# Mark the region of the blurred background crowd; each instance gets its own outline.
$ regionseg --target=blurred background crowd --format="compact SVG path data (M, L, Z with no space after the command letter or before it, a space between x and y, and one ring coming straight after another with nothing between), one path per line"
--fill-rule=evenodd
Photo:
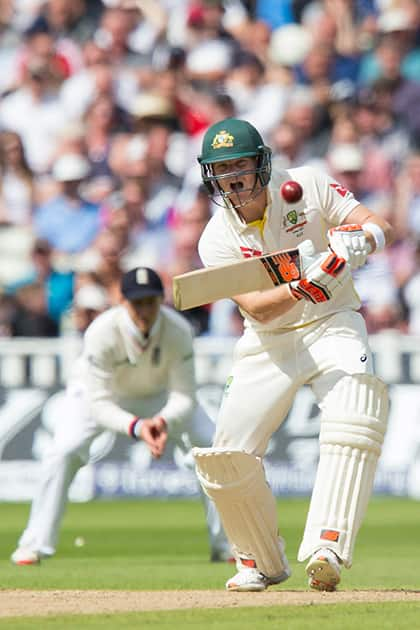
M97 313L117 302L120 273L140 263L154 268L164 277L167 304L171 304L171 277L201 266L197 253L197 241L214 208L201 185L197 159L203 134L211 123L231 115L247 119L257 127L272 150L274 162L286 168L307 164L323 168L367 206L387 218L395 227L398 239L387 251L373 256L355 277L370 334L389 328L420 335L420 2L411 0L0 0L0 336L57 336L82 332ZM186 312L198 335L238 335L242 321L230 300Z

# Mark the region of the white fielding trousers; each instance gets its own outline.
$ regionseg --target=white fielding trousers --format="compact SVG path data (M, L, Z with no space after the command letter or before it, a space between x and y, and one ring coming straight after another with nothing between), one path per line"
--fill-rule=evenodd
M78 470L88 462L91 456L91 444L97 436L105 431L90 419L86 402L86 395L82 383L68 386L60 409L56 408L57 413L61 411L59 420L56 424L51 445L41 464L41 471L37 491L32 502L28 523L18 542L19 546L28 548L45 556L49 556L55 553L60 527L67 503L69 488ZM204 506L207 522L211 557L222 558L230 555L230 547L221 524L218 512L211 501L203 495ZM175 439L176 444L185 451L189 446L189 438L184 434ZM201 421L212 422L199 405L196 410ZM193 458L186 456L183 465L191 469L194 464ZM160 398L156 402L155 410L150 409L151 414L157 413L161 406ZM95 461L101 457L95 457Z

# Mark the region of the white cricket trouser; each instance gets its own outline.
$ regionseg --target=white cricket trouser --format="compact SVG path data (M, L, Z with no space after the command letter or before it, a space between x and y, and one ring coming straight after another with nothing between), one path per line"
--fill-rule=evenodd
M103 428L99 426L90 419L86 402L86 394L82 384L69 385L64 396L59 422L57 422L50 448L42 463L38 488L32 503L29 519L26 528L20 538L18 544L48 556L54 554L58 538L59 530L66 506L69 488L78 470L89 461L90 448L94 439L103 432ZM218 513L209 499L204 498L206 516L212 556L226 555L230 548L225 536ZM160 398L154 401L150 399L146 402L147 413L146 417L154 415L163 406ZM196 410L201 421L206 420L211 424L210 419L199 405ZM184 449L188 443L180 436L179 440L175 439L177 445Z
M270 438L283 422L300 387L306 384L310 385L322 411L324 398L341 377L348 374L372 373L372 360L364 321L360 314L352 311L336 314L316 323L297 330L281 333L258 333L247 329L235 348L233 368L217 420L214 446L241 450L263 457Z
M62 416L56 424L53 439L47 454L42 462L39 482L37 491L32 503L28 524L19 541L19 545L27 547L46 555L52 555L55 550L60 525L66 506L69 486L80 467L86 464L89 458L89 449L93 440L103 429L98 427L88 416L84 388L80 386L69 386L63 399Z

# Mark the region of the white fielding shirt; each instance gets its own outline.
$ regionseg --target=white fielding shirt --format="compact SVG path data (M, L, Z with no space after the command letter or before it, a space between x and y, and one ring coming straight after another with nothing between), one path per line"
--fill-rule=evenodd
M192 329L187 321L179 314L167 307L163 306L145 347L139 343L139 339L133 333L133 325L124 306L117 306L98 316L85 332L82 355L75 363L69 385L83 388L86 394L90 418L99 426L126 434L134 416L144 418L160 415L167 421L169 434L182 432L184 425L191 419L196 403Z
M313 242L316 253L328 251L327 229L341 224L351 211L360 205L351 192L346 190L330 177L311 167L290 168L292 169L273 169L272 175L268 188L270 202L266 209L266 217L263 229L242 222L236 211L230 207L223 208L219 207L205 228L199 242L199 254L204 266L208 267L229 264L245 258L296 247L308 238ZM245 327L250 327L257 331L273 331L281 329L288 330L301 327L343 310L359 310L360 300L355 290L351 276L348 280L326 303L314 304L303 299L295 304L289 311L267 323L259 323L244 311ZM301 184L303 191L303 198L298 203L288 204L281 198L280 186L287 180L295 180Z

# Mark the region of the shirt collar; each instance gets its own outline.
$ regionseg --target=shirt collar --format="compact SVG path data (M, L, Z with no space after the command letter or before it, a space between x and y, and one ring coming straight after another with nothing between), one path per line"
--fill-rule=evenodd
M254 221L250 223L245 223L239 216L236 210L232 206L230 202L226 199L226 206L224 210L226 216L229 222L230 222L237 232L241 233L245 232L248 228L259 228L262 235L267 221L271 213L272 204L272 200L269 188L267 186L267 204L264 213L263 218L259 220Z
M136 325L131 318L127 310L123 307L123 325L127 333L144 349L147 347L151 339L156 335L160 328L161 322L161 314L160 312L157 319L150 330L148 336L144 335Z

